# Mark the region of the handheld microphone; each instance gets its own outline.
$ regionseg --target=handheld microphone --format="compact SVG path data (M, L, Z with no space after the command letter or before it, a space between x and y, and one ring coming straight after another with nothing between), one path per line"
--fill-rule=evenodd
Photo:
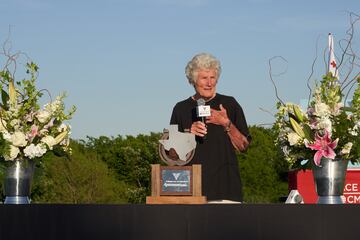
M203 98L199 98L197 101L197 109L196 107L197 117L202 119L200 120L205 124L206 124L205 119L205 117L211 116L210 106L209 105L205 105L205 100ZM203 138L205 139L205 135Z

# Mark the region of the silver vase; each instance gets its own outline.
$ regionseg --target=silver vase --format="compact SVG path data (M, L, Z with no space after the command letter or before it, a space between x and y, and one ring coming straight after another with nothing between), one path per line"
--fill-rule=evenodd
M35 167L34 161L27 159L21 159L6 163L9 165L6 170L6 173L4 181L4 189L5 199L4 204L29 204L30 202L31 185L34 171L34 165Z
M348 163L348 160L339 159L335 159L321 158L321 166L313 165L313 173L317 195L318 195L318 199L317 204L344 204L343 198L344 200L343 194Z

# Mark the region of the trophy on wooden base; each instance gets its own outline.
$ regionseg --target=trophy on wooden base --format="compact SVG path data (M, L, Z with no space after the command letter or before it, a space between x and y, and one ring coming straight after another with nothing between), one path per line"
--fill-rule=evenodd
M203 204L207 203L205 196L202 196L201 185L201 165L197 164L190 166L183 166L191 161L195 153L196 142L193 134L185 132L186 133L178 132L178 125L170 125L169 129L164 129L163 135L159 141L159 152L160 158L169 166L162 166L159 164L155 164L151 165L152 169L152 176L151 180L152 192L146 199L146 204Z

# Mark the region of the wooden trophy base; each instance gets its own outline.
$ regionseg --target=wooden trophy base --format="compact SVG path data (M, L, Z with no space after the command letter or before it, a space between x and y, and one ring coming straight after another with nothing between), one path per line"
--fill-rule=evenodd
M147 196L146 200L146 204L206 204L207 200L205 196L202 196L201 189L201 165L184 166L162 167L158 164L154 164L152 167L152 192L151 196ZM165 179L162 179L162 170L164 173L169 170L178 171L190 171L190 183L188 191L180 191L180 192L164 190L163 187L167 185L163 183Z
M204 196L148 196L146 199L146 204L206 204L207 202L206 197Z

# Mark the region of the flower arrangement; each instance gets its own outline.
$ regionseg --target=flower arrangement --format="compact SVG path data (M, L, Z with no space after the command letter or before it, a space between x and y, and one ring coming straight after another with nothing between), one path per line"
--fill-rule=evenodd
M306 111L301 110L300 106L292 103L283 104L279 102L277 106L278 111L276 115L276 121L274 127L277 132L277 136L276 144L281 147L286 159L289 163L291 167L299 168L304 167L301 163L305 160L313 159L314 164L319 166L322 157L332 159L339 158L354 161L358 160L360 155L360 77L358 77L356 86L350 106L344 106L343 99L343 95L341 91L341 86L336 78L329 72L315 88L310 102Z
M276 143L281 149L286 159L289 164L290 168L309 168L314 164L321 167L321 158L349 160L354 163L360 161L360 70L359 57L354 51L352 44L352 39L354 39L354 27L356 22L360 22L360 16L350 12L350 27L347 31L347 38L339 40L341 51L339 65L337 65L333 46L333 37L329 33L328 44L329 56L327 74L323 76L320 82L315 82L315 87L311 88L308 84L310 90L309 99L306 109L302 110L300 106L296 104L283 102L277 95L277 89L270 72L270 76L275 88L278 100L274 128L277 136ZM340 82L339 73L343 73ZM313 68L316 60L316 58L313 63Z
M7 161L12 160L18 160L27 158L33 159L42 157L46 152L51 151L71 153L69 145L69 139L71 127L63 122L71 119L76 109L74 105L67 114L65 111L64 99L66 96L65 92L48 103L41 108L39 102L40 99L47 90L37 90L35 84L37 78L38 66L32 62L26 64L26 73L31 77L18 82L14 82L14 77L7 68L0 72L1 92L0 115L0 157Z

